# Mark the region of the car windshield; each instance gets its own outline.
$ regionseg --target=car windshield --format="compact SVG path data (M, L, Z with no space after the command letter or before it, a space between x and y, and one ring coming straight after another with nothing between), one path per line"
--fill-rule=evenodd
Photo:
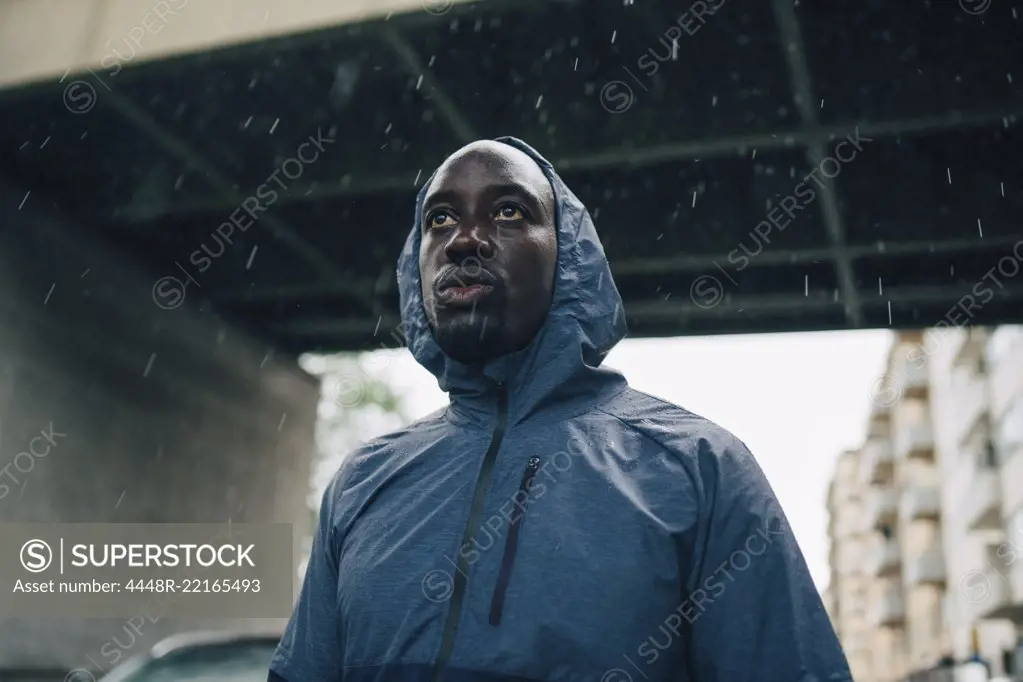
M274 643L270 642L248 643L197 647L171 654L165 657L147 663L126 677L123 682L252 682L265 680L269 664L274 648Z

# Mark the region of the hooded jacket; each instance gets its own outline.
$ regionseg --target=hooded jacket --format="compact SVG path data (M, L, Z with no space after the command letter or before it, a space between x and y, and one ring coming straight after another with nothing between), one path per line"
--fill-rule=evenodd
M425 317L418 260L422 207L429 180L418 195L415 221L397 265L403 324L409 350L450 395L450 406L392 433L371 441L347 457L325 492L300 597L271 665L271 678L299 682L514 682L663 682L807 682L851 680L843 652L777 498L748 448L726 430L675 405L630 388L620 373L602 366L605 356L627 333L622 303L589 213L540 154L516 138L498 138L530 155L547 175L555 193L558 258L552 303L543 326L527 349L495 360L478 372L449 358L436 343Z

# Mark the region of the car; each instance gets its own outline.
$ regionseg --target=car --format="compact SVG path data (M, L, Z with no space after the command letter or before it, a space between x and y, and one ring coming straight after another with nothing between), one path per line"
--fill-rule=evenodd
M230 632L191 632L172 636L160 641L148 651L129 660L100 679L99 682L247 682L266 682L271 657L281 637L280 632L258 634Z

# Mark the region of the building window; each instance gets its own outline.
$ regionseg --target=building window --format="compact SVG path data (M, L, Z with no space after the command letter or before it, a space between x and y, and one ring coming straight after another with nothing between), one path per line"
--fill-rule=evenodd
M1016 450L1023 446L1023 395L1016 398L1000 419L997 426L995 438L1000 464L1004 464Z
M981 448L980 465L980 469L995 469L998 465L998 457L997 450L994 444L991 440L985 440Z

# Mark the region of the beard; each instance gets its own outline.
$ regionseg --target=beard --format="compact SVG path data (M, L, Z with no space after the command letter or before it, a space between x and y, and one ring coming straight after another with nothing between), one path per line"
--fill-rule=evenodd
M482 305L472 309L442 309L435 312L431 320L435 339L445 353L457 361L468 365L481 364L511 352L510 342L511 334L505 322L505 316L498 305Z

